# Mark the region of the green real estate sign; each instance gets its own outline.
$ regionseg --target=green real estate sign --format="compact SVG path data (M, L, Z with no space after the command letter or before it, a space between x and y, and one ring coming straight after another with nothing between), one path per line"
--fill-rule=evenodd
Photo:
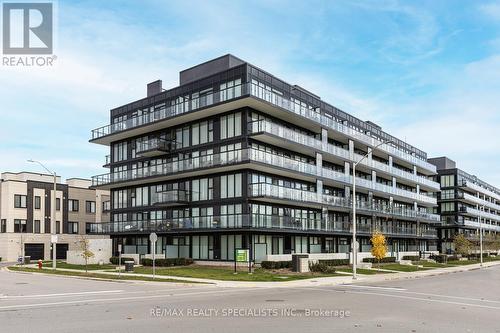
M249 258L249 250L247 249L236 249L236 261L239 262L248 262Z

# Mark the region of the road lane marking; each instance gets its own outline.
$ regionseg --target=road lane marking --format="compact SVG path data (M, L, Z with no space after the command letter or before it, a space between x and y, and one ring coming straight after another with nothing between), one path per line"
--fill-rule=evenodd
M309 289L315 289L323 291L339 292L337 293L343 292L355 294L367 295L382 296L388 297L405 299L422 301L448 304L466 306L484 308L489 309L500 310L500 307L470 303L441 300L435 299L414 297L408 296L391 294L387 293L366 292L355 290L350 291L348 290L329 289L321 288L300 288L305 290Z
M86 303L110 302L119 301L128 301L145 299L160 298L167 298L179 296L188 296L205 294L237 292L242 291L254 290L254 288L236 288L238 289L218 290L208 291L204 292L202 291L198 292L182 293L175 294L157 295L138 296L130 297L109 298L101 299L77 300L69 301L46 303L24 304L16 305L0 306L0 311L5 310L33 308L49 306L66 305Z
M54 297L77 296L84 295L100 294L117 293L124 292L124 290L105 290L103 291L92 291L82 292L64 293L46 294L24 295L6 295L0 296L0 298L5 299L29 298L33 298Z
M405 291L408 289L393 287L387 287L371 286L357 285L347 284L339 285L339 286L346 287L369 289L373 289L390 290L401 291Z

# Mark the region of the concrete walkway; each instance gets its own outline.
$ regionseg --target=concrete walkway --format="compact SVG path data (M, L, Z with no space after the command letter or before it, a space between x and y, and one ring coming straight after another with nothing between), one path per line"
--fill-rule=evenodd
M364 284L374 282L408 279L412 279L467 271L481 269L480 264L470 264L461 266L431 269L413 272L399 272L388 274L362 275L358 274L357 280L353 280L351 275L327 277L322 277L300 280L277 282L232 281L206 279L200 278L182 277L176 276L156 275L155 278L159 280L164 279L179 280L179 283L186 283L186 281L198 283L204 283L222 287L238 287L247 288L251 287L268 288L322 286L340 285L345 284L362 283ZM111 272L103 270L93 270L88 273L102 274L118 276L119 272ZM131 276L152 278L151 274L125 273L121 272L121 276ZM500 261L484 262L483 268L500 265ZM57 269L62 271L81 272L83 270L68 269ZM36 265L26 265L26 267L36 268ZM44 270L51 270L51 268L44 268Z

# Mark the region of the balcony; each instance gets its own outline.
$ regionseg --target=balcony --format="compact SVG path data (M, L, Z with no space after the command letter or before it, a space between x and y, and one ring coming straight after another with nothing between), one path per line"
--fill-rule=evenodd
M271 138L264 140L268 143L281 146L288 149L297 151L314 157L315 150L322 152L327 155L323 159L327 159L329 155L344 161L357 162L361 160L363 156L355 153L351 154L350 151L327 143L324 147L322 141L313 137L293 130L267 120L259 120L248 123L248 129L249 133L255 135L258 139L260 135L267 134ZM377 161L364 158L360 164L375 170L389 175L398 177L411 182L416 183L435 191L440 191L440 184L421 176L408 172L402 170ZM294 145L286 146L286 142L292 142L301 145L302 147Z
M87 233L92 234L133 234L142 233L147 234L153 232L176 232L228 230L253 229L257 230L313 232L333 234L339 233L346 234L352 233L350 223L341 223L324 220L306 219L283 216L252 214L235 214L232 215L179 218L156 220L141 220L100 223L91 223L87 224ZM434 234L426 230L419 231L415 228L400 228L393 226L381 228L376 228L385 234L392 236L434 238ZM371 226L358 224L357 229L360 235L370 236L375 228Z
M317 110L308 108L299 103L286 98L281 95L252 83L251 86L251 95L302 117L318 123L322 126L330 129L336 132L341 133L356 141L360 141L369 146L374 147L382 143L381 141L321 114ZM414 155L401 150L389 144L383 144L377 148L395 157L420 167L435 175L436 171L436 166L422 159L418 158Z
M206 116L221 113L240 107L257 104L247 101L243 101L238 104L231 105L231 101L240 100L244 97L249 97L269 103L299 117L315 123L320 126L342 134L356 141L360 141L371 147L377 146L381 141L338 122L314 110L308 108L294 101L289 100L278 94L252 83L239 85L192 99L174 104L167 107L164 103L157 105L153 111L92 130L91 140L97 143L108 144L114 141L156 130L166 126L172 126L196 119L196 116L179 120L179 116L203 109L211 109L206 111ZM424 160L388 144L383 144L377 148L395 157L424 169L431 174L436 174L436 167ZM167 124L159 124L167 120L173 120ZM125 134L128 130L130 133Z
M471 195L467 193L463 192L461 195L464 200L474 203L478 205L488 207L492 209L500 211L500 205L480 198L476 196Z
M352 208L352 201L344 197L333 196L324 194L319 196L316 192L285 187L271 184L261 183L249 185L248 196L255 198L264 198L267 202L274 201L283 201L287 204L296 204L300 206L305 206L319 208L325 206L337 209L343 209L349 212ZM378 215L391 216L415 220L419 220L437 223L440 222L440 216L438 215L419 210L415 210L402 207L392 207L389 205L385 205L362 201L358 201L356 206L358 211L371 215L373 214Z
M174 190L169 190L161 192L156 192L152 193L151 199L151 203L153 206L168 207L186 205L190 202L190 192L185 190L173 189Z
M352 184L352 176L324 168L318 170L316 165L298 161L293 159L254 149L248 148L181 160L169 162L162 164L104 174L92 177L92 186L96 187L109 188L124 182L132 182L143 183L147 179L156 180L160 177L172 177L179 173L184 173L203 169L205 173L215 172L214 167L227 167L245 163L258 163L260 171L264 165L271 172L276 172L276 168L284 169L280 174L291 172L288 176L306 178L311 182L319 177L323 178L326 184L334 184L338 183L348 186ZM387 196L393 195L405 200L417 201L431 206L436 204L436 198L429 196L362 179L357 177L357 185L362 188L379 192Z
M483 187L476 184L471 181L464 179L463 179L461 183L457 184L461 187L465 187L471 190L476 191L496 199L496 200L500 201L500 194L498 194Z
M500 216L499 214L495 214L470 207L466 206L463 206L459 207L459 212L463 213L476 217L480 217L484 219L488 219L498 221L500 221Z
M500 232L500 226L488 224L489 223L481 223L481 224L478 222L465 220L463 224L466 226L473 227L478 229L482 228L485 230Z
M175 142L156 138L149 140L143 141L138 144L136 148L136 155L142 157L153 157L166 154L172 151L175 147Z

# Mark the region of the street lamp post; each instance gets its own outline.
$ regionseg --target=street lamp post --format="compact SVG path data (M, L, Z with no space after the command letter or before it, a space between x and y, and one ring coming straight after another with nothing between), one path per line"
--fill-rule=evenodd
M479 220L480 240L480 267L483 267L483 232L481 215L481 211L480 209ZM482 206L482 210L484 211L484 206Z
M51 214L51 232L52 254L52 266L55 271L56 267L56 236L57 238L56 229L56 223L55 219L56 211L56 201L57 181L57 177L56 173L51 171L47 168L40 162L35 160L30 159L28 162L35 163L39 164L43 168L49 173L53 175L53 186Z
M356 166L362 161L367 158L370 152L368 152L358 161L353 164L353 184L352 189L353 187L352 200L352 208L353 230L352 242L353 262L353 280L357 280L357 252L356 231L357 227L356 218ZM372 150L384 144L390 143L392 141L386 141L378 144L372 148Z

